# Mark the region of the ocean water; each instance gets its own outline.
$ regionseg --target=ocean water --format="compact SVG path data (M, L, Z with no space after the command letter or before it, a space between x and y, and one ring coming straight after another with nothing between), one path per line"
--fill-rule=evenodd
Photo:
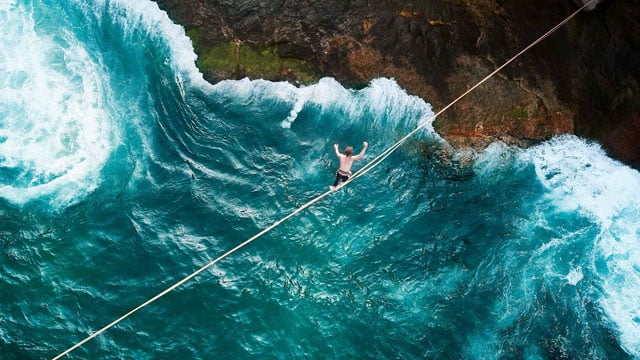
M337 164L332 144L353 145L359 152L362 140L371 143L363 164L434 114L428 102L408 95L392 79L377 79L361 90L346 89L329 77L312 86L244 80L207 84L194 66L195 56L189 39L154 3L144 0L0 0L0 359L50 359L323 192L332 181ZM495 143L477 156L467 151L451 152L429 124L376 168L66 356L77 359L352 358L519 359L640 359L640 173L610 159L598 145L573 136L561 136L526 150Z

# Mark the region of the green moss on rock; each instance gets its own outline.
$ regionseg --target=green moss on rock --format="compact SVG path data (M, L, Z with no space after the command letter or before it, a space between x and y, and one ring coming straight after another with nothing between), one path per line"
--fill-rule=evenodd
M203 73L217 74L219 78L237 78L241 77L260 78L270 80L286 80L308 84L319 80L308 63L300 59L281 57L278 53L277 45L264 48L259 48L245 44L239 40L231 41L227 43L207 44L201 40L200 29L190 29L186 34L192 39L198 58L197 65Z
M510 112L509 115L510 117L515 119L518 120L527 120L529 116L528 117L528 113L526 109L517 109L515 110Z

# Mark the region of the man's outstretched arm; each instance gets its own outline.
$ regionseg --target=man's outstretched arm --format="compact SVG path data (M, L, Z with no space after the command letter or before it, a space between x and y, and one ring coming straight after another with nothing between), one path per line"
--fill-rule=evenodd
M339 151L339 146L338 144L334 144L334 149L337 157L340 157L341 155Z
M353 160L357 160L362 158L364 155L368 146L368 144L365 140L365 142L363 142L363 148L361 152L358 155L354 156L353 155Z

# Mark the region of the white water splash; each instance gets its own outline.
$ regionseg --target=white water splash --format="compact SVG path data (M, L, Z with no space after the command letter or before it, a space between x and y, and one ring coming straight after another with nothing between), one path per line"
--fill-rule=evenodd
M534 164L539 181L549 190L548 198L559 210L570 212L577 211L595 220L601 228L600 233L595 240L595 262L592 270L599 278L602 288L600 305L619 333L622 347L633 356L640 357L640 260L640 190L640 173L607 157L599 145L590 143L573 136L561 136L525 152ZM582 277L582 271L575 270L568 275L569 283L577 283Z
M97 186L100 171L114 146L114 133L104 107L102 95L103 83L98 66L70 32L62 30L57 34L41 34L33 17L33 10L24 5L19 5L0 9L0 26L3 30L0 34L0 144L0 196L18 205L40 197L51 197L51 202L59 206L74 202Z

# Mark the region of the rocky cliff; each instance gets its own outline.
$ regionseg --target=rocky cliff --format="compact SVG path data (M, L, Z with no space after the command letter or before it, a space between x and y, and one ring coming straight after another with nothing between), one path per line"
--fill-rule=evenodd
M581 0L435 0L429 1L397 0L156 0L174 20L185 27L199 56L198 64L208 80L247 77L307 83L324 76L332 76L347 86L358 87L377 77L391 77L411 93L423 98L437 109L441 108L582 5ZM452 144L481 147L496 139L523 145L546 139L556 134L573 133L599 141L614 157L640 169L640 0L611 0L599 2L595 8L582 13L436 120L436 130Z

